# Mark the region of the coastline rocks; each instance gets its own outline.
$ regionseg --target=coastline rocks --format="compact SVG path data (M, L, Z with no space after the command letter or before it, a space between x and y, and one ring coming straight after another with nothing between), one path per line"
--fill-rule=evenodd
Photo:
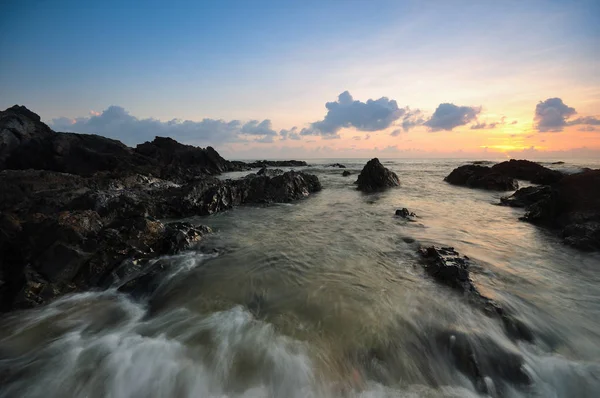
M562 237L566 243L579 249L589 251L595 251L600 250L600 170L589 170L581 173L565 176L557 183L552 185L550 189L534 203L530 204L526 209L526 213L522 219L531 223L558 229Z
M223 172L238 170L238 167L224 159L212 147L200 148L189 145L182 144L168 137L157 137L152 141L137 145L134 151L138 154L157 162L158 166L154 174L161 178L177 182L182 182L191 181L203 175L208 175L219 174Z
M108 222L102 219L98 213L90 210L78 211L64 211L55 216L51 215L35 214L21 221L6 213L0 216L2 233L0 245L2 261L0 265L4 282L0 287L0 311L7 311L34 307L66 293L102 287L106 278L126 260L137 260L154 258L166 254L173 254L186 249L210 232L209 227L197 227L183 223L167 224L141 217Z
M262 161L257 161L249 163L239 162L250 168L276 167L301 167L309 165L305 161L289 160L282 161L268 160L260 160Z
M453 185L465 186L471 188L477 188L490 190L507 191L518 189L518 184L513 178L494 172L492 168L486 166L474 165L463 165L453 170L444 180Z
M511 159L510 161L504 161L491 167L492 171L497 173L517 179L529 181L535 184L539 184L543 185L552 184L559 181L564 175L558 171L552 170L532 161Z
M451 247L439 247L432 246L428 247L422 247L419 251L425 263L424 270L437 281L450 287L460 292L475 306L481 309L486 315L497 318L501 320L508 335L515 339L521 339L527 341L533 341L534 337L532 331L523 323L506 310L498 303L482 295L473 282L470 276L470 259L466 256L461 257L459 253Z
M548 197L551 193L551 187L547 186L532 186L530 187L522 188L518 190L510 196L501 198L501 204L512 207L518 207L520 208L529 206L539 201Z
M390 187L400 186L399 180L396 174L383 166L377 158L373 158L365 165L356 182L358 190L368 193L383 190Z
M277 168L273 169L263 167L255 174L258 176L263 176L273 177L278 176L284 174L283 170Z
M346 170L344 170L342 174L343 177L346 177L351 175L352 173L350 171Z

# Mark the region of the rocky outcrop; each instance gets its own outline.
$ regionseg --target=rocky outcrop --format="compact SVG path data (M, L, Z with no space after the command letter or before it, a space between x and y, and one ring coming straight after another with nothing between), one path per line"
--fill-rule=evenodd
M492 166L492 171L497 173L517 179L529 181L535 184L544 184L542 185L552 184L559 181L563 176L562 172L552 170L532 161L511 159L510 161L506 161Z
M486 166L474 165L463 165L453 170L444 180L450 184L464 186L472 188L477 188L490 190L507 191L518 189L518 184L513 178L494 172L492 168Z
M342 164L338 163L332 163L334 164L330 164L326 166L328 167L345 168L346 168L346 166Z
M186 225L180 223L168 224L142 217L123 219L112 221L104 219L96 212L91 210L61 212L55 215L36 213L21 219L10 213L0 213L1 235L0 233L1 266L3 282L0 286L0 302L2 311L35 307L66 293L102 287L112 272L128 259L138 261L185 250L211 230L206 227Z
M303 167L309 165L305 161L289 160L284 161L266 160L260 160L262 161L257 161L249 163L237 162L234 163L242 164L246 166L251 168L274 167Z
M522 219L531 223L556 229L567 244L583 250L592 251L600 251L600 170L591 170L580 173L566 176L550 187L540 192L535 201L531 200L526 209L526 213Z
M349 172L351 171L345 170L342 172L342 176L346 177L351 175L353 173Z
M528 341L533 341L533 335L530 329L526 325L505 309L498 303L482 295L477 288L471 278L470 273L470 258L461 255L451 247L439 247L431 246L421 248L420 253L425 263L425 271L438 282L458 291L462 294L475 306L481 309L486 315L498 318L502 321L507 332L511 337Z
M510 196L501 198L501 204L512 207L517 207L521 208L529 206L545 198L551 193L552 188L549 186L532 186L530 187L522 188L518 190Z
M134 151L139 154L149 159L155 160L158 166L155 175L161 178L179 182L191 181L205 175L212 175L224 172L238 170L242 168L224 159L212 147L200 148L182 144L168 137L156 137L153 141L144 143L137 146Z
M383 166L377 158L373 158L364 167L359 176L356 182L358 190L369 193L386 189L392 187L399 186L400 182L396 174Z
M256 175L261 176L266 176L273 177L278 176L284 174L284 171L280 169L275 168L275 169L263 167L256 174Z
M221 180L211 175L227 171L248 169L249 165L225 161L212 147L200 148L181 144L169 138L158 138L132 149L116 141L93 135L55 133L42 123L37 115L22 107L14 107L0 113L0 288L0 310L5 311L39 305L66 293L105 287L120 281L124 291L129 287L138 293L165 270L164 262L154 260L165 254L174 254L188 248L210 231L207 227L181 223L162 223L158 219L212 214L241 204L287 202L305 197L321 189L317 176L291 171L264 169L258 174L238 180ZM306 165L302 162L292 161L286 165Z

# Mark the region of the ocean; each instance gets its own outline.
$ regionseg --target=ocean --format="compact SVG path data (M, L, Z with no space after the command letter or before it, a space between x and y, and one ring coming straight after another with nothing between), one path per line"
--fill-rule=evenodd
M358 193L353 182L368 159L319 159L297 169L318 175L324 190L297 202L264 206L244 206L210 216L187 219L210 227L215 231L194 250L166 258L174 267L153 296L133 299L112 289L66 296L44 307L12 314L0 321L0 397L91 397L134 398L161 397L368 397L597 397L600 392L600 254L580 252L563 244L553 232L518 220L525 210L499 206L500 197L509 194L448 185L442 179L456 167L473 160L381 159L383 165L397 173L402 186L375 194ZM480 291L502 305L533 331L533 342L511 339L498 319L487 316L457 292L425 275L418 249L426 245L451 246L473 261L472 278ZM583 167L600 168L600 160L569 161L559 165L550 160L543 165L572 173ZM393 215L396 209L407 208L418 215L413 223ZM471 376L480 370L465 370L464 361L483 370L484 391ZM468 358L457 358L453 346L465 340L469 342ZM235 172L220 178L239 178L245 173ZM326 166L333 163L343 163L347 169ZM343 178L342 170L354 173Z

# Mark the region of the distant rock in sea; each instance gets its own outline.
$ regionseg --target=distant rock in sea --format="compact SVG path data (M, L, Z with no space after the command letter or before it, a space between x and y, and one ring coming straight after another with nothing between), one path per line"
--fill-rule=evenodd
M358 190L365 192L373 192L400 185L400 182L396 174L383 166L377 158L373 158L366 164L358 177L356 183L358 186Z
M450 184L464 186L471 188L477 188L490 190L509 191L518 189L518 183L512 178L493 171L493 168L477 165L463 165L453 170L444 180Z

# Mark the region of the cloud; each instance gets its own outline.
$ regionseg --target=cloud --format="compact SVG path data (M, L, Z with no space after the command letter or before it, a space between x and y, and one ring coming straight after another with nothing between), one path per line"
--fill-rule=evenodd
M586 116L588 117L581 117L571 121L567 121L567 125L585 125L596 126L600 125L600 119L590 116Z
M362 137L358 136L353 136L352 139L355 140L361 140Z
M175 119L164 122L153 118L141 119L129 114L124 108L117 106L111 106L100 113L93 113L88 117L73 119L61 117L52 120L49 124L54 130L82 133L97 134L119 140L129 145L134 145L146 141L151 140L156 136L168 136L180 141L197 144L210 145L239 142L271 142L277 134L271 127L271 121L267 119L261 122L253 120L243 125L240 121L236 120L227 121L219 119L212 119L206 118L200 121L180 120Z
M509 124L514 125L515 125L519 122L516 120L513 121Z
M536 106L534 120L536 123L535 128L540 132L560 132L567 124L567 119L577 113L575 109L564 104L561 98L550 98L542 102L539 102Z
M481 129L493 129L495 128L499 125L504 125L506 117L502 116L500 120L501 121L493 122L483 122L477 121L477 123L472 125L471 126L470 128L474 130ZM514 124L514 121L513 123L510 124Z
M337 101L326 103L327 113L323 120L311 123L310 127L302 130L300 135L317 135L334 138L342 128L348 128L352 127L360 131L380 131L389 127L396 121L406 114L406 109L399 108L396 101L383 97L376 100L369 99L365 102L354 100L351 94L347 90L339 95Z
M564 127L569 126L581 125L588 126L596 126L600 125L600 119L593 116L585 116L570 120L569 119L577 114L575 108L569 107L559 98L551 98L538 103L535 110L534 120L536 123L535 127L540 132L558 132L563 131ZM595 131L583 127L580 131Z
M290 129L284 129L280 130L279 135L281 138L281 140L288 140L286 139L295 140L301 140L301 136L298 132L298 128L295 126Z
M586 125L588 126L584 126L578 129L578 131L587 132L591 132L596 131L596 129L595 127L591 125Z
M396 137L400 135L403 131L404 130L399 129L395 129L397 130L392 131L391 136Z
M462 126L476 120L477 116L481 111L481 107L460 106L450 103L442 103L437 108L429 120L423 123L425 126L429 127L431 132L443 130L450 131L456 127Z
M269 136L276 136L277 132L273 130L271 126L271 121L268 119L266 119L261 122L257 120L252 120L243 125L241 129L242 133L250 135Z

